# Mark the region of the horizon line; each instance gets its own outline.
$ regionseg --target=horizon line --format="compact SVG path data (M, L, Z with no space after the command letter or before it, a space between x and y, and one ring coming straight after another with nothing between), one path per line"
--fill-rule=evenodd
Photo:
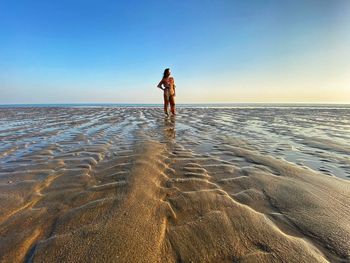
M223 105L227 104L238 105L248 104L252 105L261 104L268 104L291 105L350 105L350 102L187 102L185 103L176 103L176 105ZM51 102L49 103L0 103L1 106L22 105L163 105L163 103L143 103L137 102L139 103L127 102L62 102Z

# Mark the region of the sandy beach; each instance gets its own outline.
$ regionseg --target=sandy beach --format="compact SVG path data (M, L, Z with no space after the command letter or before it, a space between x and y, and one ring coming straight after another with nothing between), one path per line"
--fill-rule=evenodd
M0 108L0 262L350 262L350 108L283 107L237 108L179 108L177 117L164 118L161 108L103 107L29 107L25 108Z

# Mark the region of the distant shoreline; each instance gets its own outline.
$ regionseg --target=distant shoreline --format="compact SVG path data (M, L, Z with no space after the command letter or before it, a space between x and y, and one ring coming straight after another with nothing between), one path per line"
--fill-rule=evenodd
M181 103L176 105L179 108L350 108L350 103L347 104L343 103L279 103ZM60 108L95 107L118 107L127 108L131 107L136 108L144 108L163 107L163 104L141 103L50 103L46 104L42 103L36 104L26 104L0 104L0 108L16 108L37 107L41 108L45 107Z

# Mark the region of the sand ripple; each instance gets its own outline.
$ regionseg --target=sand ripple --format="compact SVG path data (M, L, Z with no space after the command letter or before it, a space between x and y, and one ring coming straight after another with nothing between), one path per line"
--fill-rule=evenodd
M163 118L160 108L22 108L0 109L0 262L229 262L350 262L350 159L348 155L350 136L350 109L308 109L286 108L234 109L180 108L176 118Z

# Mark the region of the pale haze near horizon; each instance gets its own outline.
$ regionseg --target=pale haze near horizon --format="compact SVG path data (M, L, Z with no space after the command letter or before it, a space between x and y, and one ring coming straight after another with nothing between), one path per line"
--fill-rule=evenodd
M142 4L136 1L120 2L104 1L60 1L27 3L17 4L7 0L0 3L0 56L0 103L162 103L162 93L156 88L165 67L170 67L177 84L177 103L262 102L350 103L350 1L302 1L265 1L248 1L244 3L237 1L194 1L189 2L151 1Z

